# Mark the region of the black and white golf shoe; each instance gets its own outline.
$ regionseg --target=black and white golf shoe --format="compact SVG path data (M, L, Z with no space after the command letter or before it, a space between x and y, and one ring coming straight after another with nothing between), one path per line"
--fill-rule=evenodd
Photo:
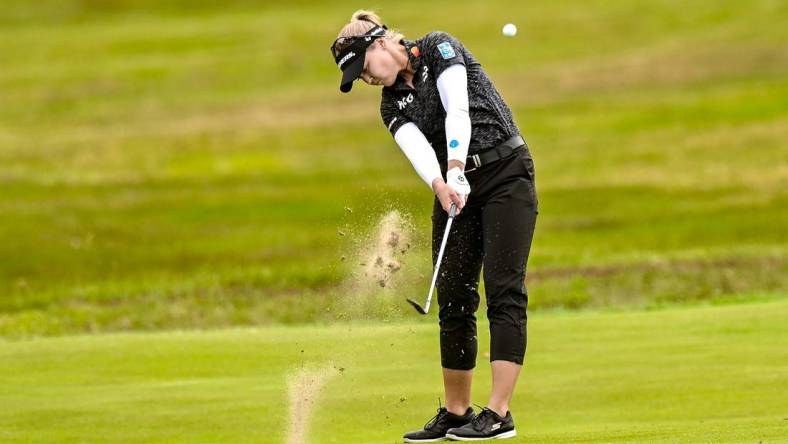
M403 438L405 443L437 442L446 440L446 431L454 427L460 427L472 421L475 417L473 409L469 406L464 415L460 416L450 412L444 407L440 406L439 400L439 407L436 415L427 422L421 430L406 433Z
M461 441L478 441L494 439L501 439L510 438L516 436L516 431L511 412L507 412L506 417L501 417L491 409L484 407L478 415L470 422L462 427L449 429L446 433L446 437L450 440Z

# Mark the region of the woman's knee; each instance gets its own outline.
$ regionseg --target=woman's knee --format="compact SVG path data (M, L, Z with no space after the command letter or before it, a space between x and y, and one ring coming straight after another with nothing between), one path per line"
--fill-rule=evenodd
M527 313L528 297L526 292L511 289L498 294L488 296L487 301L487 316L491 324L509 324L514 326L521 327L525 324L527 317Z
M442 333L449 332L473 332L475 335L476 325L476 318L475 314L476 310L466 305L452 301L445 306L440 307L438 315L440 330Z

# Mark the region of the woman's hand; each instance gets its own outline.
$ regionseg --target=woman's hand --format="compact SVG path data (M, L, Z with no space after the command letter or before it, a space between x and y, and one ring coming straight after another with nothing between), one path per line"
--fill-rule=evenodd
M470 192L470 186L459 168L451 168L447 174L448 184L441 178L436 178L433 182L433 189L441 204L444 210L449 212L452 203L456 204L457 208L455 215L459 215L466 202L467 196Z

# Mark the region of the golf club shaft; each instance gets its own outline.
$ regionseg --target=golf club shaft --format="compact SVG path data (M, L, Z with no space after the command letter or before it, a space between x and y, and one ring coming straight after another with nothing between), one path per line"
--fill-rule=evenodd
M436 282L440 266L450 230L456 211L456 205L452 203L450 210L448 219L439 251L431 284L427 297L424 309L425 313L429 311L432 296Z

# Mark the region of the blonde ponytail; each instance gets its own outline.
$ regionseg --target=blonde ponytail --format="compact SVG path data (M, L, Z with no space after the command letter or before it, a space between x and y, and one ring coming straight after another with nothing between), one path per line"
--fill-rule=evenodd
M351 17L351 22L360 20L365 21L369 21L373 22L379 26L383 24L381 19L376 13L372 11L362 10L356 10Z
M342 28L337 37L345 37L362 35L377 25L382 27L383 21L375 12L366 10L357 10L352 15L349 23ZM385 37L393 42L397 43L404 38L403 34L397 31L389 29L385 32Z

